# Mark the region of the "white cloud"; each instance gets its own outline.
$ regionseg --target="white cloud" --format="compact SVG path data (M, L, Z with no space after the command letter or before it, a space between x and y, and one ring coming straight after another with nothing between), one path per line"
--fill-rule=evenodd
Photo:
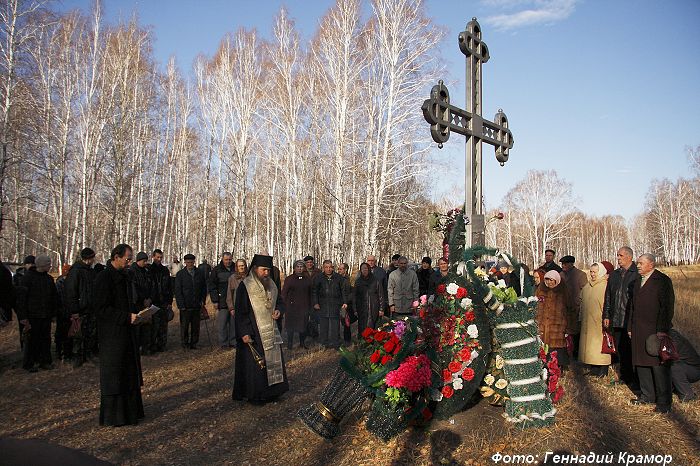
M523 27L544 24L550 24L565 20L574 12L577 0L482 0L485 5L504 11L504 13L487 17L484 19L484 23L493 26L497 29L502 30L511 30Z

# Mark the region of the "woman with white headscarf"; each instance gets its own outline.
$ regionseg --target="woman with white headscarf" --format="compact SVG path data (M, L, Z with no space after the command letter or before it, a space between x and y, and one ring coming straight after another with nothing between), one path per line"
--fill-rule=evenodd
M590 374L603 379L607 374L611 359L611 355L601 353L602 343L602 314L608 277L606 267L600 262L596 262L590 266L588 283L583 288L581 292L581 329L579 355L581 362L591 366Z
M538 304L537 321L541 339L548 347L548 352L557 351L557 358L561 367L565 369L568 365L568 356L566 345L565 331L567 327L566 312L566 295L565 286L561 281L561 276L557 271L551 270L545 274L543 280L535 291L539 301Z

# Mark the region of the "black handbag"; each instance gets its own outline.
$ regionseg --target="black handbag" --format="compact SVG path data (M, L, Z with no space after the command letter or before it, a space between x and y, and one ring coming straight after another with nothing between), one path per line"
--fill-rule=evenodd
M316 338L319 336L319 332L317 324L310 316L307 318L306 329L306 334L305 332L306 337Z

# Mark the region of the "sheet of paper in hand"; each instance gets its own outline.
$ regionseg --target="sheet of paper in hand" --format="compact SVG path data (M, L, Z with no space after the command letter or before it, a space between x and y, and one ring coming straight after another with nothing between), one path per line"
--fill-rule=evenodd
M154 305L151 305L151 306L145 309L144 309L137 314L137 318L141 320L150 318L152 316L157 313L160 309L160 308Z

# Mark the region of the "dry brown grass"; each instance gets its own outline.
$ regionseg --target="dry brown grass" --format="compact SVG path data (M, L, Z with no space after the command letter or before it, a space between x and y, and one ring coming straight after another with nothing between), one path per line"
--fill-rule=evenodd
M629 389L586 377L577 366L562 379L567 395L560 406L556 426L523 431L506 425L501 410L483 402L447 421L433 422L428 430L411 430L384 444L365 431L361 412L346 421L341 437L326 442L309 431L296 419L297 409L316 399L332 374L338 359L334 352L314 350L292 352L287 366L291 390L278 402L259 407L230 400L233 352L207 349L186 352L178 349L177 325L171 325L169 352L143 359L145 381L144 396L146 419L136 427L102 428L97 425L99 404L98 367L88 364L76 370L62 365L55 370L29 374L19 368L16 328L14 324L0 333L0 368L5 396L0 397L0 410L5 421L0 426L0 436L36 438L78 449L115 463L133 465L173 464L178 465L232 464L243 465L420 465L443 464L492 465L492 453L539 455L540 462L547 451L583 453L621 452L674 455L673 465L689 466L700 464L700 402L675 404L672 415L655 414L652 407L638 407L627 404L632 395ZM700 274L699 266L685 282L673 275L678 301L675 322L697 322L697 279ZM209 343L203 327L200 345Z
M676 301L675 303L673 324L675 328L687 337L693 343L696 348L700 348L700 265L694 265L690 266L683 266L671 267L660 269L665 273L671 277L673 281Z

